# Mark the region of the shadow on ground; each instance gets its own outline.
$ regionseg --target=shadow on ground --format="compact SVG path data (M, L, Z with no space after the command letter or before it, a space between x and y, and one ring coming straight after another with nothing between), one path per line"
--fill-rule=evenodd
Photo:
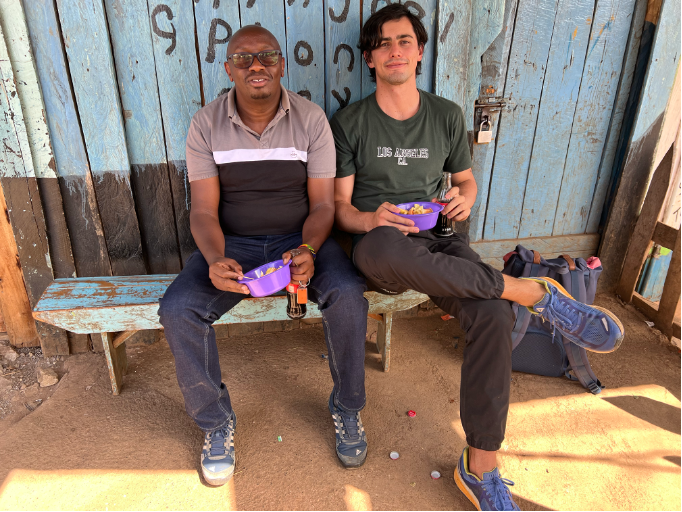
M368 399L363 418L370 445L367 463L360 470L346 471L335 459L333 426L326 404L332 386L321 328L225 339L218 342L222 368L238 418L236 441L237 471L230 485L215 489L204 485L198 473L202 434L187 417L175 377L173 358L165 342L128 350L130 367L121 396L112 397L102 355L96 354L73 355L64 362L65 373L52 396L18 422L5 418L0 441L0 509L187 509L474 510L453 483L452 474L465 442L459 416L459 382L464 340L456 322L430 317L397 320L394 325L391 372L383 373L374 344L367 344L366 370ZM599 297L599 304L614 310L626 324L626 340L615 354L590 356L595 372L608 387L596 397L572 381L514 373L507 435L498 459L503 475L516 483L512 490L522 510L577 509L680 509L680 355L663 344L638 314L609 297ZM393 449L401 454L395 462L387 456ZM434 469L443 475L438 481L429 477ZM418 413L413 419L405 413L411 409Z

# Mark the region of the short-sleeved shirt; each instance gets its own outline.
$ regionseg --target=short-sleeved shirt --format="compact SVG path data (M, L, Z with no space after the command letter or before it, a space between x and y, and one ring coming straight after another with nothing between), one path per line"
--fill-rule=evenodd
M281 102L276 115L260 135L244 124L238 115L234 88L201 109L193 116L187 137L186 152L189 182L218 176L220 181L219 219L224 234L243 236L287 234L301 231L309 212L307 178L334 178L336 169L333 137L324 112L314 103L282 88Z
M384 201L396 204L414 201L429 201L437 195L443 172L457 173L471 168L471 159L463 113L458 105L446 99L420 90L420 104L418 112L407 120L399 121L385 114L378 105L374 94L335 113L330 123L335 140L337 156L337 179L355 174L354 188L351 203L361 212L374 212Z

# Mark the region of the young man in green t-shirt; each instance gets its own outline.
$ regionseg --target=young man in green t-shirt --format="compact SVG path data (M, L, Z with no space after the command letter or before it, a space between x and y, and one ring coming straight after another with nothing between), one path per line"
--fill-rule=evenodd
M428 294L439 307L459 318L462 328L467 332L462 371L460 410L467 443L455 471L456 484L480 510L518 509L506 484L512 483L500 477L495 458L504 437L510 392L513 313L510 302L517 302L550 322L572 341L591 351L610 352L620 346L624 328L612 313L575 302L558 283L546 278L514 279L485 264L468 245L468 236L461 234L439 239L431 231L419 232L412 221L396 215L399 203L435 200L443 171L452 173L451 200L443 211L451 220L466 220L476 199L477 187L472 171L464 119L460 106L443 98L418 90L415 84L428 34L421 23L404 5L391 4L369 17L361 32L360 49L377 85L376 93L337 112L331 121L337 152L337 171L335 183L336 226L353 235L353 261L373 288L391 295L412 289Z

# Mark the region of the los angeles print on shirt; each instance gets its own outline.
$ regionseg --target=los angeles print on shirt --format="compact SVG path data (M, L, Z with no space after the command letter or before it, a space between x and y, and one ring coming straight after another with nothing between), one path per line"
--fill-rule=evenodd
M408 165L407 158L412 158L429 159L429 152L428 148L419 148L405 149L396 147L394 151L391 147L377 147L378 153L378 158L391 158L393 157L398 159L398 165Z

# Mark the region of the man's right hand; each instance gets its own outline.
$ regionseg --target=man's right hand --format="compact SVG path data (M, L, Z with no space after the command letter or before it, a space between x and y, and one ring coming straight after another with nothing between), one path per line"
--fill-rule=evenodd
M233 259L223 257L219 257L209 264L209 276L213 284L217 289L237 293L246 294L250 293L247 286L236 282L237 279L243 279L242 267Z
M419 233L419 228L415 227L412 220L396 215L395 214L400 212L398 207L388 202L384 202L372 215L371 222L373 223L367 231L380 226L390 226L398 228L403 234L415 233Z

